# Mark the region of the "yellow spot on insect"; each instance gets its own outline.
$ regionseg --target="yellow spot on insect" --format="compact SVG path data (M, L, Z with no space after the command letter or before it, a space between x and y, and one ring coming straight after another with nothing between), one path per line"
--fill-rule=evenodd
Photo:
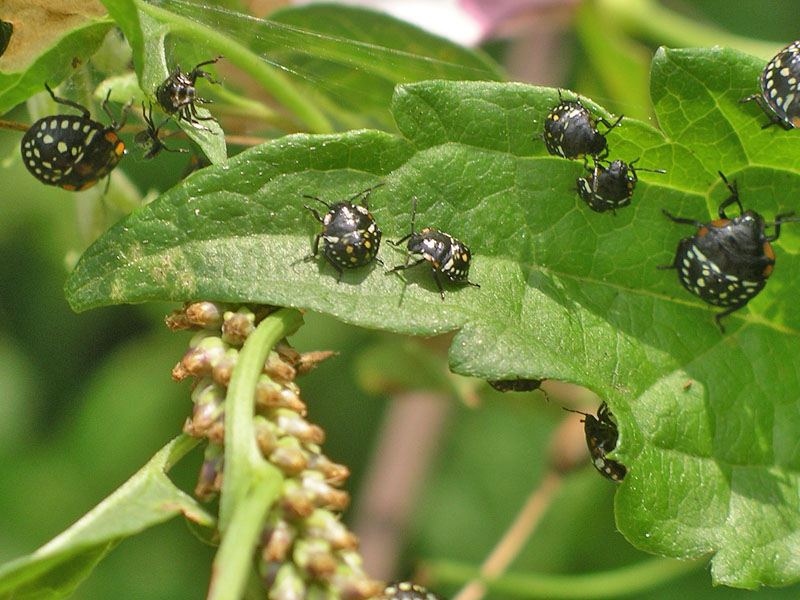
M348 254L352 254L354 250L354 246L350 245L348 245L345 250Z
M365 241L364 242L364 247L369 248L371 248L371 243L367 240Z

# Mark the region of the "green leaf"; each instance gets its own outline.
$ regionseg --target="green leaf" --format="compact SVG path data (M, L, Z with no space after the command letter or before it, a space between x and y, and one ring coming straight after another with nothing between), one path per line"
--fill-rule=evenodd
M384 13L338 4L315 4L282 8L270 16L271 21L288 26L281 36L259 40L256 46L262 54L301 78L301 83L311 91L323 94L339 112L343 108L355 114L372 115L376 123L392 123L388 108L395 84L431 79L473 80L478 79L501 80L503 76L499 67L481 53L470 50ZM304 43L298 43L300 36L306 38ZM286 43L293 38L298 41Z
M137 75L141 76L141 70L145 62L145 43L141 28L138 12L134 3L132 0L100 0L118 27L123 31L132 51L133 57L133 63L137 71Z
M744 588L799 580L800 493L796 354L800 353L800 307L789 300L796 294L800 230L788 224L776 244L776 271L758 298L726 319L726 336L712 322L713 311L681 287L674 272L655 268L670 263L680 238L692 234L691 228L668 221L660 211L708 221L728 193L716 170L738 183L742 202L770 219L789 208L800 191L800 138L793 132L760 128L766 118L755 104L738 101L757 90L761 61L731 50L659 50L650 71L653 104L664 133L630 118L607 135L613 157L668 171L666 175L642 172L631 206L614 215L593 213L575 196L575 178L583 172L582 163L548 156L539 135L547 110L557 102L556 90L513 84L432 81L397 87L392 108L402 138L371 130L329 136L294 135L248 150L222 166L202 170L113 228L85 253L66 285L67 298L77 311L108 303L198 299L259 302L317 310L361 326L421 335L458 329L449 353L453 371L485 378L543 377L585 385L608 401L620 425L620 441L614 457L629 467L616 498L617 526L635 546L649 551L684 558L711 552L714 581ZM419 197L417 227L436 226L463 240L474 252L470 277L481 289L450 284L443 302L426 267L388 276L379 265L345 273L340 284L325 260L303 261L320 226L303 207L305 193L332 202L379 183L388 184L372 192L369 205L387 240L408 233L412 196ZM378 254L387 268L404 262L404 251L385 243ZM611 116L586 99L594 113Z
M156 106L155 92L158 87L169 75L173 68L167 65L165 46L165 37L178 25L169 20L170 14L163 11L155 11L155 16L141 9L142 4L126 0L106 0L106 4L110 12L118 19L117 23L131 43L140 88L145 91ZM176 122L186 135L198 145L212 164L223 163L227 158L227 151L224 134L218 123L213 120L203 120L203 126L207 129L199 129L182 119L174 118ZM198 106L198 114L205 119L212 116L207 109Z
M211 47L258 80L284 107L296 115L311 132L326 132L332 129L326 117L318 113L320 107L340 122L356 128L376 123L382 127L392 126L388 109L394 84L431 79L501 79L499 67L480 53L468 50L413 26L378 12L348 6L319 4L285 9L277 12L272 20L258 19L215 6L190 4L173 0L165 0L156 8L143 2L137 3L141 10L169 26L171 31L206 47Z
M67 18L53 18L51 13L44 12L42 21L36 23L42 37L32 39L16 53L5 53L0 61L0 114L4 113L33 95L43 91L45 81L53 88L70 75L76 67L84 62L100 47L106 34L113 25L109 19L92 19L73 15ZM29 26L33 23L33 14L27 14L25 18L17 17L20 21L28 20ZM3 18L12 19L15 15L4 11Z
M125 538L172 518L180 513L206 527L212 527L215 521L196 501L176 487L166 476L165 471L196 444L196 440L181 435L157 453L140 471L67 530L33 553L0 566L0 598L33 600L39 598L61 598L69 595L103 557Z

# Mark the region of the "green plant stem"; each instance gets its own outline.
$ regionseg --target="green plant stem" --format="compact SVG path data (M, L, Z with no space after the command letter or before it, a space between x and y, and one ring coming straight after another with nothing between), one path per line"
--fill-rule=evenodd
M252 557L266 517L280 490L280 485L276 485L273 479L262 479L249 487L248 493L236 507L214 559L212 569L213 574L207 600L239 600L247 585L252 562Z
M276 495L282 480L281 472L263 459L256 443L253 425L255 388L268 354L273 346L281 339L296 329L302 322L302 315L294 309L281 309L265 318L248 338L241 349L229 384L225 408L225 471L220 502L220 530L224 535L239 505L243 504L248 495L255 492L261 494L262 480L273 480Z
M208 596L208 600L238 600L247 586L254 551L267 513L280 494L283 478L281 472L262 457L256 442L253 425L255 388L269 351L278 341L296 329L302 322L302 315L294 309L281 309L264 319L246 341L241 349L229 384L225 407L225 470L221 495L219 529L223 540L213 562L213 574Z
M673 47L711 47L716 45L734 48L758 56L767 60L776 54L781 44L760 41L730 33L718 28L679 14L664 7L657 0L596 0L599 10L607 14L633 35Z
M705 558L683 561L664 558L653 558L634 565L608 571L582 575L506 574L494 579L482 579L489 591L495 594L524 598L542 598L552 600L585 600L631 596L660 585L697 569L709 560ZM425 569L432 579L438 582L458 585L473 579L481 579L478 568L472 565L448 561L425 562Z
M164 9L152 5L143 0L134 0L138 9L155 19L168 25L171 32L198 43L210 44L218 48L224 48L226 58L241 68L252 76L281 103L306 124L312 133L328 133L334 131L331 123L321 112L280 73L240 43L207 26Z

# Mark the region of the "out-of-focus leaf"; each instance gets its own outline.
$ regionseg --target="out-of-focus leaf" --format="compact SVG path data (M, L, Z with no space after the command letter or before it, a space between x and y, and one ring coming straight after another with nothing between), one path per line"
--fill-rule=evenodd
M306 36L308 40L303 44L291 44L257 36L259 49L271 60L299 76L303 85L327 98L338 114L345 110L357 115L371 115L375 122L386 126L392 123L388 108L395 84L431 79L471 80L476 79L503 80L500 68L481 53L470 50L386 14L345 5L320 3L282 8L271 15L271 20L288 26L280 37Z
M17 599L60 598L68 596L89 573L99 560L125 538L183 513L186 517L207 527L213 526L215 520L197 502L172 484L164 472L198 442L181 435L159 451L140 471L67 530L33 553L0 566L0 598Z
M103 17L102 12L96 13L63 15L50 12L43 7L38 9L34 7L22 16L4 11L2 17L12 23L24 20L25 27L16 27L14 43L0 59L0 114L4 113L33 95L43 91L45 81L53 88L70 75L80 66L99 48L106 34L113 25L111 20Z

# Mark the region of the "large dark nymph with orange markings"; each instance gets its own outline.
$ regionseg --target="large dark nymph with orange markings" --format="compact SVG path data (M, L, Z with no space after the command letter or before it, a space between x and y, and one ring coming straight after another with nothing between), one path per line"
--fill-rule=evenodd
M81 115L58 114L38 119L28 130L21 140L21 151L24 164L37 179L48 185L55 185L70 191L80 191L90 188L117 166L125 152L125 145L116 133L125 122L126 109L123 110L121 121L117 123L107 106L108 94L100 107L109 115L111 123L108 127L91 119L89 110L79 104L56 96L46 83L47 90L55 102L66 105L81 111Z
M744 102L755 100L770 119L761 129L776 124L787 130L800 127L800 42L795 41L784 48L766 64L759 79L761 94L754 94L740 100Z
M720 171L720 174L731 194L718 208L719 219L706 223L674 216L666 211L661 211L675 223L691 225L698 229L692 237L683 238L680 242L672 264L658 267L664 269L677 268L679 280L686 289L711 305L725 307L724 311L715 316L716 323L724 334L720 319L745 305L763 289L775 263L775 255L770 243L778 238L781 224L799 219L789 219L791 212L778 215L773 223L766 223L763 217L753 210L744 210L739 199L736 182L731 185ZM735 203L740 209L740 216L732 219L726 215L725 209ZM766 227L774 227L774 235L765 235Z

